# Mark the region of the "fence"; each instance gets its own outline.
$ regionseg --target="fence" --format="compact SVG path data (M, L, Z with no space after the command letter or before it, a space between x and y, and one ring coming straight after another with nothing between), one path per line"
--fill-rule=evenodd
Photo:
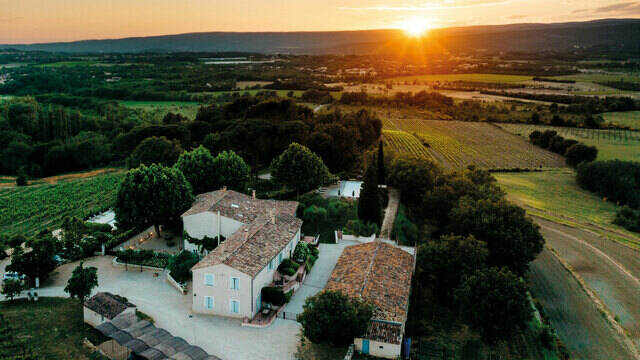
M281 311L277 313L277 317L283 319L288 320L292 320L297 321L297 316L300 314L292 312Z

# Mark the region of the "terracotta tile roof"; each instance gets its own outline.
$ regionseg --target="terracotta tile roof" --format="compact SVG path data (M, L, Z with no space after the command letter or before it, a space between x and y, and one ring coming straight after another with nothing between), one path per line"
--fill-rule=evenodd
M225 264L252 277L256 276L294 237L302 225L302 220L288 214L275 214L275 224L271 215L261 215L249 224L243 226L192 268L194 270L220 264Z
M95 295L84 302L84 306L97 313L104 316L110 320L114 318L125 310L130 307L135 307L135 305L129 302L124 298L118 295L115 295L108 292L100 292Z
M295 215L298 204L296 201L285 201L256 199L250 196L231 190L219 190L197 195L195 201L190 209L185 212L182 216L183 217L209 211L216 213L220 211L221 215L246 224L250 223L260 216L269 214L272 209L276 209L278 213L283 214Z
M375 320L371 320L369 324L367 331L363 337L363 338L386 343L393 344L401 344L402 338L403 337L401 324Z
M368 243L350 246L345 248L334 269L326 286L326 290L341 291L350 296L364 299L377 307L376 319L402 323L406 321L414 264L413 256L407 252L395 246L382 242L375 241Z

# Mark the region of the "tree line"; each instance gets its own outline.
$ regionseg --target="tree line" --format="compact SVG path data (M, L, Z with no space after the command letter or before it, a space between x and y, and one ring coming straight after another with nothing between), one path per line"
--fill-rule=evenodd
M535 145L549 150L560 155L564 156L568 165L575 167L584 162L592 162L597 158L598 152L596 147L586 145L578 141L571 139L566 139L561 136L554 130L547 130L543 132L536 130L529 134L530 142Z

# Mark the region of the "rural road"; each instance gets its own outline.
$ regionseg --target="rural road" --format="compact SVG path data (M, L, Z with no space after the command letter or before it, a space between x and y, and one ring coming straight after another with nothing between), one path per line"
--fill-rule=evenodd
M541 227L541 231L547 243L572 267L575 272L583 278L587 285L602 301L612 315L616 316L629 337L639 349L640 347L640 253L619 243L601 237L591 231L574 228L562 225L539 218L533 218ZM550 272L537 265L538 279L542 276L539 272ZM568 346L575 336L570 336L565 340ZM598 311L594 310L595 315L602 318ZM575 310L582 313L586 310ZM597 359L600 357L584 357ZM554 284L548 281L550 287ZM550 273L543 276L550 277ZM598 330L593 334L600 334ZM582 314L582 318L588 315ZM549 280L554 280L552 276ZM545 264L549 263L548 259Z
M398 190L390 187L388 189L388 202L387 206L385 210L385 215L382 223L379 237L383 239L391 239L391 237L398 209L400 198L400 194Z

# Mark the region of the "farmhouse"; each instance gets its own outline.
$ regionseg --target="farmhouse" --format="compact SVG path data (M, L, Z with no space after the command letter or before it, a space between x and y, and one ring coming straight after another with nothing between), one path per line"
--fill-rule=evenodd
M112 320L118 315L125 313L131 313L135 314L136 310L136 306L129 302L123 297L106 292L100 292L95 295L84 302L83 314L84 322L89 324L95 327L105 322Z
M376 241L347 247L339 258L327 284L326 290L340 291L351 297L361 298L375 306L376 310L365 335L361 338L354 339L356 350L378 357L394 359L401 355L401 347L408 310L412 276L414 271L414 255L407 250L382 241Z
M185 230L190 237L201 238L205 236L215 237L219 234L227 238L192 268L193 278L193 296L192 311L199 313L251 319L262 309L261 289L274 281L278 265L285 259L290 257L299 241L302 221L295 216L298 202L284 201L262 200L233 191L224 189L199 195L192 208L183 214L184 226ZM186 239L184 249L197 250Z

